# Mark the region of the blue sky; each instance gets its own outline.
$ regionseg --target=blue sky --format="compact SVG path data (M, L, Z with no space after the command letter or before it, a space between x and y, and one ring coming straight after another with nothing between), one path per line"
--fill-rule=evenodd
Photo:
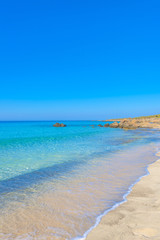
M46 0L10 1L6 0L0 2L0 120L22 120L79 119L103 119L115 117L125 117L160 113L160 7L160 2L155 0L115 1L74 0L62 1Z

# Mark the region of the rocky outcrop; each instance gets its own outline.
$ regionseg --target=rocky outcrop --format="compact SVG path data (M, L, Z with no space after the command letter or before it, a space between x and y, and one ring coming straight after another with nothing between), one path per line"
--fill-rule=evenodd
M52 126L55 127L66 127L66 125L62 123L56 123Z
M100 124L97 126L102 127L104 126Z
M109 127L109 123L105 124L104 123L104 127Z
M160 128L160 118L158 119L145 118L139 119L134 118L136 119L127 118L129 119L124 119L119 122L119 123L116 121L108 126L111 126L109 127L116 128L129 129L146 128Z
M109 125L111 128L118 128L119 127L119 123L118 122L114 122Z
M128 129L135 129L140 127L140 126L137 121L133 120L132 120L124 119L126 120L122 120L119 124L120 129L121 128Z

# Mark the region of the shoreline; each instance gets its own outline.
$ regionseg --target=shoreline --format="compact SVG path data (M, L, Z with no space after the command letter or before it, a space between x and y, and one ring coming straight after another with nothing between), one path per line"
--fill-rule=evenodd
M157 156L157 160L153 162L146 166L146 173L138 178L128 189L127 193L123 195L123 199L121 202L117 203L111 208L105 211L104 213L97 217L97 221L88 231L84 233L83 237L78 237L73 240L126 240L130 239L131 240L160 239L160 228L159 224L160 220L160 214L157 212L160 211L160 189L156 190L154 186L159 187L160 183L160 179L158 175L160 171L160 153L159 151L154 155ZM158 211L154 209L155 210L154 214L153 213L153 209L155 206L152 199L155 199L155 195L158 195L155 201L159 202ZM140 222L134 222L134 216L139 214L142 215ZM158 215L159 216L152 216L152 221L149 214ZM143 206L148 208L143 212L142 210ZM153 223L156 218L156 228ZM145 222L148 218L149 221L148 224ZM150 189L152 193L148 192L148 189ZM150 200L148 203L148 198L151 198ZM140 198L140 204L138 201ZM143 225L143 219L145 223ZM152 223L150 225L150 220ZM130 215L133 215L131 218ZM146 213L148 216L146 217Z

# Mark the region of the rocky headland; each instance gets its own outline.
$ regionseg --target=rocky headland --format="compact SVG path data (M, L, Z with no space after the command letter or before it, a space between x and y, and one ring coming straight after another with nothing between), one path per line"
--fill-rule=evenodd
M109 123L109 127L114 128L131 129L144 128L150 128L155 129L160 128L160 115L155 115L153 116L143 117L133 118L117 119L105 120L108 122L114 122L110 124Z

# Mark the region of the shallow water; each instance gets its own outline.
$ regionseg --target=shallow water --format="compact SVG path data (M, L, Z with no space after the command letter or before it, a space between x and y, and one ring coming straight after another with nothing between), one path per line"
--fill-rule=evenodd
M151 130L140 130L125 131L121 129L102 128L96 127L100 122L74 121L66 122L67 128L52 128L53 122L10 122L0 123L0 228L0 239L60 239L72 239L83 235L88 229L94 225L98 216L118 202L122 201L123 195L127 192L130 185L139 177L145 174L146 170L146 166L156 159L154 155L159 139L159 132ZM95 125L94 128L90 125Z

